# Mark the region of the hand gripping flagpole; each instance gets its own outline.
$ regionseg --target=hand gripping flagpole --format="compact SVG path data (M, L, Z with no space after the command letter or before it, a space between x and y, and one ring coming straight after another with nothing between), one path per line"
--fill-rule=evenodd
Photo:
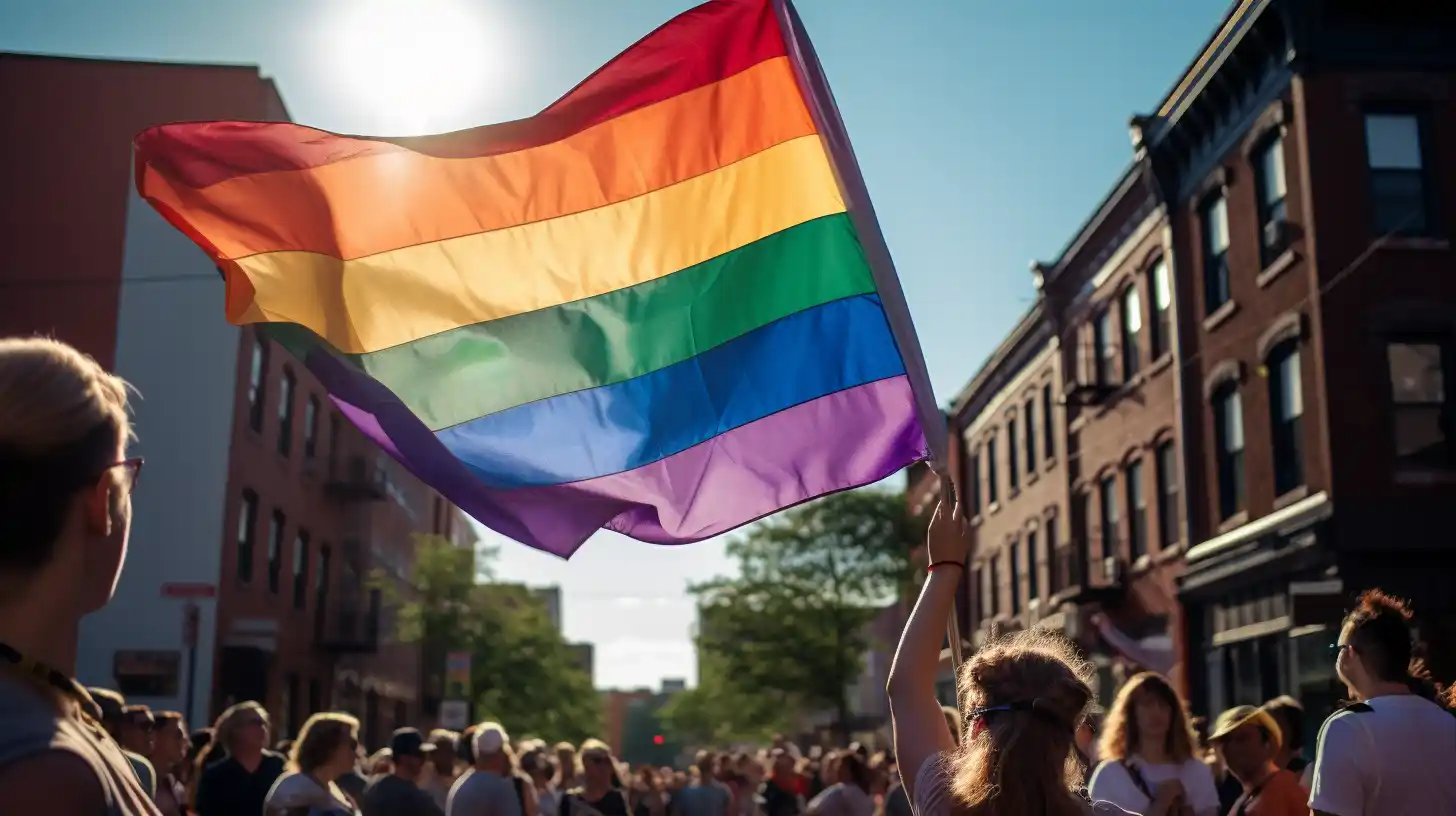
M941 479L943 502L948 495L954 509L955 487L949 471L947 428L945 418L935 401L924 359L901 286L840 113L821 65L791 0L767 0L773 7L802 96L829 155L839 187L869 265L881 303L899 350L915 397L917 416L926 440L929 464ZM961 638L957 610L953 604L947 626L953 666L958 670L961 663Z

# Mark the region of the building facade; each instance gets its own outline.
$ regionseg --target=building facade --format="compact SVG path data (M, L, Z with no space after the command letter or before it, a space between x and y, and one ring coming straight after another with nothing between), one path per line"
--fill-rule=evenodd
M1069 546L1067 459L1061 344L1041 298L1037 301L953 402L950 425L960 447L959 478L962 500L975 537L969 581L973 598L965 617L975 648L1002 633L1039 625L1063 628L1068 623L1058 600L1058 557L1064 558Z
M1178 299L1190 306L1180 332L1188 350L1182 406L1190 456L1188 503L1192 541L1182 593L1196 660L1193 701L1211 711L1292 691L1319 715L1341 696L1329 652L1340 613L1358 590L1377 585L1413 600L1439 672L1451 673L1452 604L1440 583L1453 566L1448 534L1456 511L1446 388L1456 301L1449 241L1456 211L1456 55L1450 47L1456 24L1445 12L1411 3L1276 2L1240 2L1155 115L1140 119L1136 128L1172 225Z
M67 340L137 386L134 415L139 451L147 457L146 481L134 496L135 515L127 563L112 603L83 621L77 670L82 682L118 689L134 702L183 711L192 724L206 723L230 702L256 698L268 707L280 734L291 735L311 711L341 707L359 715L372 742L403 722L426 718L420 646L394 642L391 599L408 598L414 533L437 533L470 547L475 535L458 511L383 454L336 411L317 382L287 351L251 330L228 325L221 313L221 282L211 261L133 192L131 138L145 127L169 121L219 119L281 120L289 117L275 86L253 67L139 63L0 54L0 86L7 206L0 232L15 254L0 270L0 331L7 335L46 334Z

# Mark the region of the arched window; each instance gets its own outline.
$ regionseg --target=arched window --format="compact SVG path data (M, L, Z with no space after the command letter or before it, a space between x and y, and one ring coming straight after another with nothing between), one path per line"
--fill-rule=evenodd
M1227 381L1213 391L1211 401L1214 425L1218 495L1219 521L1227 520L1237 514L1244 506L1244 436L1241 397L1236 381Z
M1299 341L1294 338L1277 345L1267 357L1271 430L1274 470L1275 495L1283 495L1304 484L1302 429L1303 400Z
M1150 270L1148 276L1152 317L1150 325L1151 360L1155 361L1159 359L1170 349L1172 336L1171 303L1172 295L1167 263L1160 257Z
M1143 319L1139 293L1136 285L1129 285L1121 297L1123 381L1128 381L1136 374L1140 366L1139 336L1141 332Z

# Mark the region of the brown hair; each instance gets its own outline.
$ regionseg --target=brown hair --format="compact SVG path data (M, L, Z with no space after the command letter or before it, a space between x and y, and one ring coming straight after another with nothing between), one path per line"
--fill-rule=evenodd
M0 549L0 570L29 574L50 562L74 494L103 476L115 459L118 445L132 435L127 412L127 383L104 370L95 360L63 342L47 338L0 338L0 540L7 545Z
M1437 689L1418 652L1418 646L1413 635L1413 614L1407 602L1377 589L1364 591L1359 597L1356 608L1345 617L1341 628L1350 628L1350 640L1363 665L1380 681L1406 684L1412 692L1428 699L1437 700Z
M987 814L1047 814L1051 816L1083 816L1086 805L1080 794L1082 771L1074 746L1074 730L1092 698L1090 666L1078 656L1075 646L1066 638L1049 630L1037 629L1008 635L984 646L960 669L961 708L970 729L950 759L953 816L983 816Z
M1151 672L1143 672L1133 676L1122 686L1108 715L1099 742L1099 755L1104 760L1123 760L1139 751L1139 735L1134 704L1138 695L1152 695L1170 708L1170 721L1165 747L1170 762L1181 763L1193 757L1198 740L1185 706L1169 682L1161 675Z
M292 747L289 763L294 770L308 774L327 764L338 751L340 745L353 741L357 746L357 735L360 724L356 718L348 714L336 712L323 712L313 714L305 721Z

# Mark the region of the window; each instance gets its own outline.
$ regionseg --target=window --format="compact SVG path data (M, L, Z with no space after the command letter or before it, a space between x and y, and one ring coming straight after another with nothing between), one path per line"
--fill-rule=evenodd
M1152 268L1149 274L1149 283L1153 304L1152 319L1150 328L1151 360L1157 360L1170 350L1172 337L1171 304L1172 297L1167 265L1163 259L1159 259Z
M1021 609L1020 582L1020 542L1012 541L1008 549L1011 614L1016 615L1020 613Z
M988 620L996 614L992 604L992 572L988 563L986 567L977 571L979 577L980 595L979 603L981 620Z
M268 358L268 349L265 340L260 336L255 336L251 355L249 389L249 424L252 430L261 432L266 398L266 374Z
M1013 418L1007 420L1008 454L1008 483L1010 491L1014 494L1019 489L1018 448L1017 421Z
M293 557L293 608L301 610L306 608L307 584L307 575L309 564L310 534L305 530L298 530Z
M291 448L293 406L296 384L295 378L291 370L285 367L281 381L279 411L279 423L278 452L285 457L289 455Z
M1111 343L1112 335L1112 318L1110 310L1106 310L1095 319L1093 337L1094 344L1096 385L1107 386L1112 382L1113 370L1113 363L1116 352Z
M1127 498L1129 538L1129 557L1134 561L1147 553L1146 531L1147 511L1144 493L1142 489L1142 462L1138 459L1127 466L1125 474Z
M1217 473L1219 520L1226 520L1238 513L1244 506L1244 472L1243 461L1244 439L1240 395L1236 386L1229 384L1214 394L1213 405L1217 459L1216 463Z
M244 490L238 516L237 545L237 577L243 584L251 581L253 570L255 534L257 518L258 500L257 494L251 490Z
M1112 557L1118 554L1117 536L1118 526L1118 513L1115 475L1110 474L1102 479L1100 483L1101 523L1102 550L1103 557Z
M1203 244L1203 266L1205 293L1205 312L1210 315L1230 300L1227 252L1229 241L1226 199L1220 194L1211 198L1204 204L1201 217Z
M1139 294L1136 286L1129 286L1122 295L1121 304L1122 330L1122 359L1124 380L1129 380L1136 374L1140 366L1138 336L1142 327L1142 314Z
M989 562L990 573L989 578L990 583L991 615L994 616L1000 614L1000 598L999 567L1000 554L992 556Z
M1274 464L1275 495L1283 495L1303 484L1301 422L1303 408L1300 354L1298 341L1290 340L1275 348L1269 358L1268 364Z
M1177 466L1173 441L1162 442L1157 448L1155 456L1156 477L1158 485L1157 510L1160 524L1159 543L1161 548L1172 547L1180 538L1178 524L1179 503L1178 498L1179 494Z
M986 443L986 454L987 501L989 505L994 505L998 501L997 488L996 455L996 440L994 434Z
M1424 159L1420 118L1412 114L1372 113L1365 116L1365 130L1375 232L1380 236L1393 232L1417 235L1428 234L1434 221Z
M1041 397L1042 401L1043 443L1043 455L1049 460L1055 457L1052 394L1052 386L1049 382L1043 385Z
M1286 177L1282 136L1276 134L1262 145L1252 158L1254 167L1258 212L1261 230L1261 264L1267 266L1273 262L1285 248L1280 224L1287 220L1286 203Z
M1036 531L1028 531L1026 535L1026 559L1027 593L1028 601L1035 600L1039 597L1038 555L1037 550L1038 537Z
M1027 399L1024 405L1025 423L1025 468L1028 475L1033 474L1037 467L1036 450L1036 435L1035 412L1036 403L1034 399ZM1042 416L1042 422L1046 423L1046 417Z
M328 593L331 563L331 547L325 543L320 546L318 566L315 572L314 580L316 612L322 613Z
M304 434L304 456L308 459L316 458L318 417L320 409L320 402L315 395L310 394L306 406Z
M1426 468L1450 468L1453 464L1453 450L1449 440L1450 416L1444 389L1446 353L1444 343L1431 341L1389 342L1387 351L1390 373L1395 451L1398 465Z
M970 506L970 517L974 518L981 513L981 498L980 457L979 453L972 453L968 460L968 478Z
M338 462L341 433L341 425L339 416L335 413L331 413L329 419L329 438L328 467L331 474L333 473Z
M272 516L270 530L268 558L268 588L271 593L277 594L280 588L281 568L281 550L286 520L284 513L280 510L274 509Z

